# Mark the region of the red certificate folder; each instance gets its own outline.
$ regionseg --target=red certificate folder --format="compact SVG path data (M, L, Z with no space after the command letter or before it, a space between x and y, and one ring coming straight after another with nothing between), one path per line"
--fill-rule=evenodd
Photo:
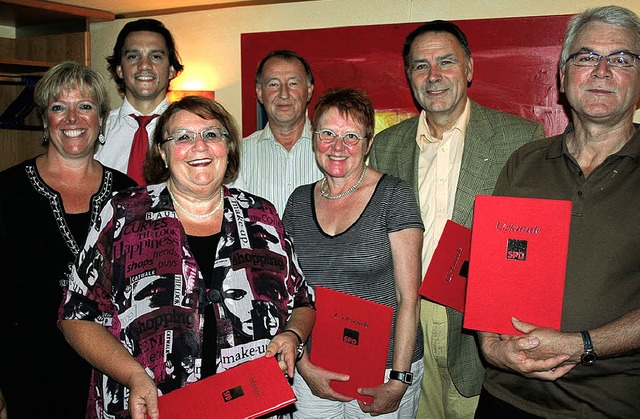
M214 419L218 418L235 419L255 418L277 410L293 403L297 400L289 383L280 369L275 358L266 358L262 357L242 364L224 372L212 376L162 396L158 399L161 418L182 419Z
M471 230L448 219L445 226L426 273L419 291L420 295L428 299L464 313L465 299L471 239Z
M370 403L374 400L369 396L364 396L357 393L358 388L371 388L383 384L387 357L389 350L393 311L391 307L330 289L318 286L315 290L316 296L316 320L312 333L311 362L325 369L349 375L350 379L346 382L332 381L330 385L336 392Z
M463 328L506 334L522 334L512 326L511 317L540 326L560 329L571 213L571 201L493 196L477 196L475 202L465 312Z

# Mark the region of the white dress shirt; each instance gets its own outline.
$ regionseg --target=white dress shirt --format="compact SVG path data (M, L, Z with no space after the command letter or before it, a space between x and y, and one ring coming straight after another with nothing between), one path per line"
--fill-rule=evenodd
M95 153L95 158L103 164L126 174L127 173L129 157L134 136L138 128L138 122L129 114L143 115L128 102L125 96L122 106L110 112L105 127L105 145L99 145ZM156 114L160 115L165 111L169 104L166 98L148 115ZM150 144L152 142L153 134L159 118L154 118L146 127L149 137Z

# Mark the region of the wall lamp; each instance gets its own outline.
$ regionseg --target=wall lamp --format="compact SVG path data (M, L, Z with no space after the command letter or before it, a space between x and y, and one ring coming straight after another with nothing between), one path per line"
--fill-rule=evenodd
M170 90L167 95L168 101L170 103L177 101L186 96L194 95L203 97L215 100L215 91L197 90Z

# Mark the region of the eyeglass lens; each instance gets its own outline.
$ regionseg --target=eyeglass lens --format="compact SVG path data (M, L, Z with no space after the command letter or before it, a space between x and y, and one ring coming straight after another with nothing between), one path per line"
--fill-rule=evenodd
M604 58L609 65L615 67L629 67L634 65L636 60L636 54L621 52L612 54L605 56L592 52L585 52L583 53L576 53L571 55L574 65L579 66L596 66L599 64L600 60Z
M320 140L325 143L332 143L338 138L342 139L343 143L347 145L352 146L357 145L359 141L364 140L364 138L355 133L351 132L346 133L342 135L339 135L328 129L316 132Z
M177 143L195 142L198 135L200 135L201 139L205 142L214 142L223 140L223 137L229 136L226 131L216 127L207 128L200 132L196 132L184 129L175 131L167 138L167 142L172 140Z

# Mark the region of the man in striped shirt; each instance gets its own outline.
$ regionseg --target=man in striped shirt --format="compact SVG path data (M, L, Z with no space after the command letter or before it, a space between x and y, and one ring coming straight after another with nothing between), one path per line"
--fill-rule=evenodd
M323 176L316 164L312 148L313 135L307 113L307 105L313 94L314 84L311 68L305 59L293 51L283 50L275 50L266 55L259 64L256 73L256 93L258 101L263 105L268 121L264 129L255 132L242 140L240 171L237 180L231 185L267 199L274 204L280 216L282 216L289 196L296 187L317 181Z

